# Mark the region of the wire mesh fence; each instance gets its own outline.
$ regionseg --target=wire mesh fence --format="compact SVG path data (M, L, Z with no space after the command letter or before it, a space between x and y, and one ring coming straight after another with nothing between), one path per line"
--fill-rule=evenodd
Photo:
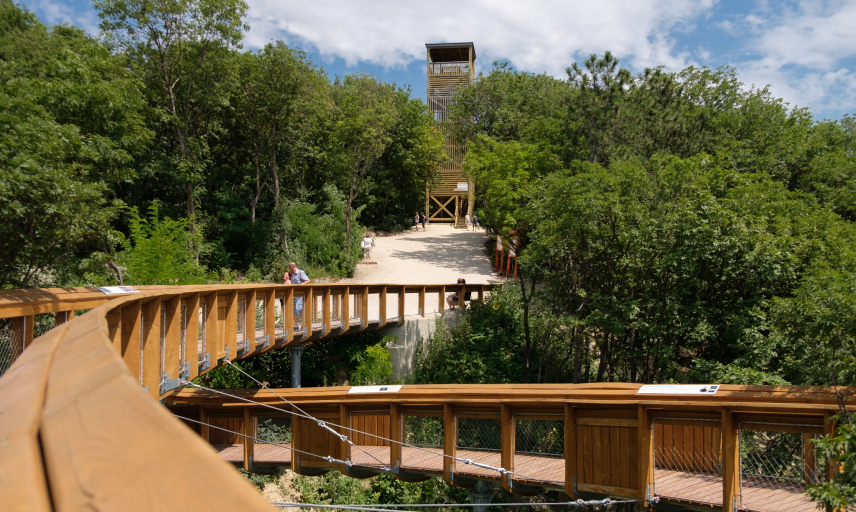
M789 425L765 426L757 424L741 425L739 431L740 455L740 487L741 507L747 510L770 512L810 511L817 509L817 503L811 501L805 493L807 485L823 481L825 474L825 462L820 460L815 453L811 441L817 435L809 431L819 428L808 425ZM804 428L805 432L789 431L782 431L783 427L794 429Z
M363 293L351 293L349 297L350 302L349 306L350 316L349 320L351 324L355 323L359 324L362 318L363 310L363 299L362 301Z
M501 467L501 425L498 415L478 413L460 413L456 418L456 456L461 459L468 459L494 467ZM455 472L486 476L498 476L498 472L455 461Z
M721 424L719 420L667 418L654 418L653 423L653 457L654 461L653 482L653 493L658 496L692 501L702 503L718 505L722 504L723 484L721 469Z
M342 293L331 294L331 311L330 316L331 324L331 328L335 327L336 328L341 327L342 317Z
M399 293L397 292L395 293L388 293L386 301L386 322L388 323L399 320L401 313L399 310Z
M539 418L528 415L521 418L514 417L515 435L515 447L513 459L513 469L515 478L563 485L565 480L564 437L564 419L546 417Z
M240 297L238 298L237 321L237 351L246 351L249 347L248 339L246 331L247 319L247 305L246 298Z
M265 414L254 416L256 442L254 442L253 457L254 462L261 464L290 464L292 459L291 455L292 429L292 419L290 415L271 415Z
M23 330L19 329L13 329L13 319L0 319L0 375L3 375L23 351ZM26 319L14 319L20 321Z
M402 467L432 471L443 472L443 440L444 436L443 421L443 410L427 411L419 415L402 415L402 438L404 443L415 447L402 446L401 463Z

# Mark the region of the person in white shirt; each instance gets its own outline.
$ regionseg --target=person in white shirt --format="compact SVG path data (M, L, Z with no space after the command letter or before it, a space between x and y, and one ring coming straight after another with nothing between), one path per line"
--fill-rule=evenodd
M291 284L297 285L310 283L310 280L305 272L299 269L294 261L289 263L290 273L290 278ZM298 324L302 324L303 316L303 297L294 297L294 319L295 329L299 330Z
M369 237L365 237L361 243L362 250L363 248L364 256L363 261L371 261L371 249L373 245L373 239Z
M468 213L465 216L465 228L468 230L471 225L471 219Z

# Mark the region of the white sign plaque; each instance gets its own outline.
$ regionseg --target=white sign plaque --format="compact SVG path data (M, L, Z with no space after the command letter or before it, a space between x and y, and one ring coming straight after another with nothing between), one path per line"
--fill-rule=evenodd
M402 385L385 385L383 386L357 386L351 387L348 393L378 393L393 392L397 392L401 389Z
M109 295L119 294L134 293L139 293L138 289L128 286L111 286L107 287L98 287L97 289L103 293Z
M643 385L637 392L637 394L657 394L680 395L714 395L719 389L720 385L714 384L702 384L674 385Z

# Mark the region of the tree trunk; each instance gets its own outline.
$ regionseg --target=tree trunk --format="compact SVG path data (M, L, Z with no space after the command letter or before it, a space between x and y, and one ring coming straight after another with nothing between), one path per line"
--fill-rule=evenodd
M585 337L581 331L577 336L576 327L574 329L574 340L575 344L574 351L574 361L573 384L579 384L582 376L583 348L583 344Z
M535 284L535 278L533 277L529 296L526 295L526 288L522 269L519 270L519 280L522 294L523 320L525 344L524 359L524 369L523 382L528 384L529 380L531 341L531 335L529 319L531 297Z
M258 160L258 145L254 143L254 148L255 182L256 188L254 197L251 202L251 224L255 225L256 215L256 210L257 206L260 196L261 187L260 186L260 168Z
M275 209L278 209L280 204L280 184L278 176L277 161L276 148L275 144L271 141L271 168L272 176L274 184L274 189Z

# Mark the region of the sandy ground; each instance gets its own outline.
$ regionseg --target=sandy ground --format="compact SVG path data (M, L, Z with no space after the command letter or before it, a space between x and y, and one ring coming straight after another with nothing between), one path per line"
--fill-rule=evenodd
M502 277L494 274L492 263L484 254L484 245L486 238L484 230L468 231L453 228L450 224L436 224L427 226L427 231L410 231L386 237L376 237L371 256L376 265L359 264L354 278L341 280L343 282L366 283L419 284L454 283L462 277L472 284L492 283L501 281Z

